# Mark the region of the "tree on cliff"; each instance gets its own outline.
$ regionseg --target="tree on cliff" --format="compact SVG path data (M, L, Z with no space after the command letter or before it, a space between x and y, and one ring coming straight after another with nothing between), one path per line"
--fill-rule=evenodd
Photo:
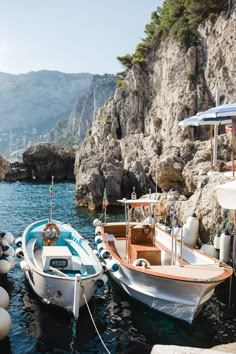
M162 8L158 7L156 11L152 12L150 23L145 26L145 31L146 36L136 47L134 54L127 54L123 56L116 57L128 71L137 62L141 63L145 62L145 58L152 48L154 44L169 35L175 36L181 43L187 47L197 43L198 35L197 28L201 22L202 22L211 15L213 19L220 12L227 9L230 5L231 1L227 0L204 0L204 7L201 0L165 0Z

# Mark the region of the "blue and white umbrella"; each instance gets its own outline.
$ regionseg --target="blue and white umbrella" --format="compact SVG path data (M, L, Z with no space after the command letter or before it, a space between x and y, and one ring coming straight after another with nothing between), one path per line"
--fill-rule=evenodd
M184 126L182 127L191 126L215 125L214 142L214 155L213 157L214 165L216 165L217 157L217 127L221 124L228 124L232 123L232 117L236 117L236 103L234 104L226 104L219 106L214 107L207 110L203 112L198 113L194 116L185 119L180 122L179 121L179 126Z
M180 126L194 126L209 125L230 124L232 120L232 117L236 117L236 104L224 104L226 105L217 106L209 109L203 112L198 113L194 116L185 119L180 122L179 123Z

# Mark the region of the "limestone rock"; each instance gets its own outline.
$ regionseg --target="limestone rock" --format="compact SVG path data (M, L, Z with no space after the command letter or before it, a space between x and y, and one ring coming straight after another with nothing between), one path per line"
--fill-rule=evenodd
M53 176L58 180L67 180L74 179L73 169L74 170L75 151L72 149L61 148L55 145L47 143L41 143L32 146L24 152L23 157L23 162L27 168L29 177L34 178L41 180L45 180L49 179Z
M4 180L5 175L10 168L10 162L6 160L1 156L0 157L0 181Z
M101 204L103 188L108 184L108 199L115 203L115 198L129 197L134 186L138 197L149 192L164 191L174 188L181 194L182 203L189 213L191 209L204 209L202 216L203 239L209 239L211 228L213 232L218 232L223 225L225 213L220 211L212 228L213 209L220 207L207 199L213 197L214 182L206 174L211 168L212 146L209 127L190 127L182 128L178 124L182 119L214 106L217 86L221 89L220 96L220 103L233 102L236 92L236 52L231 49L235 47L236 6L234 1L231 12L220 14L213 22L210 17L199 27L199 43L189 48L183 46L171 35L153 47L143 63L136 63L126 75L121 87L117 88L113 97L99 110L85 139L76 155L75 173L76 179L76 202L86 204L90 191L97 205ZM223 127L219 127L218 148L218 163L222 161L230 164L232 149L232 144ZM182 223L187 216L181 206L179 210ZM113 191L110 186L114 178Z
M5 176L4 180L7 181L11 181L26 180L30 178L29 174L28 176L28 171L26 166L24 163L20 162L15 162L10 164L10 167Z

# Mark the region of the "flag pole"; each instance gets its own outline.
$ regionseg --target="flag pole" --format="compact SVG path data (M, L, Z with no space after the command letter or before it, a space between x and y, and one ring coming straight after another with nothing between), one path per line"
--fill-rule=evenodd
M53 188L54 180L54 176L52 176L52 179L51 184L49 188L50 202L50 211L49 222L53 221L52 220L53 206Z
M106 210L107 206L106 199L107 201L106 194L106 188L104 188L104 197L103 201L104 205L104 221L106 224Z

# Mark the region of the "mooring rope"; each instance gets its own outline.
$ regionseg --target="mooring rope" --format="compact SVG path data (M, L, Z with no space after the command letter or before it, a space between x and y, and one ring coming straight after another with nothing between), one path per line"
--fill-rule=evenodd
M108 354L111 354L105 344L97 328L91 312L86 298L85 293L83 293L83 298L84 296L85 303L87 307L90 317L95 329L100 340L105 349ZM84 290L83 287L82 289Z

